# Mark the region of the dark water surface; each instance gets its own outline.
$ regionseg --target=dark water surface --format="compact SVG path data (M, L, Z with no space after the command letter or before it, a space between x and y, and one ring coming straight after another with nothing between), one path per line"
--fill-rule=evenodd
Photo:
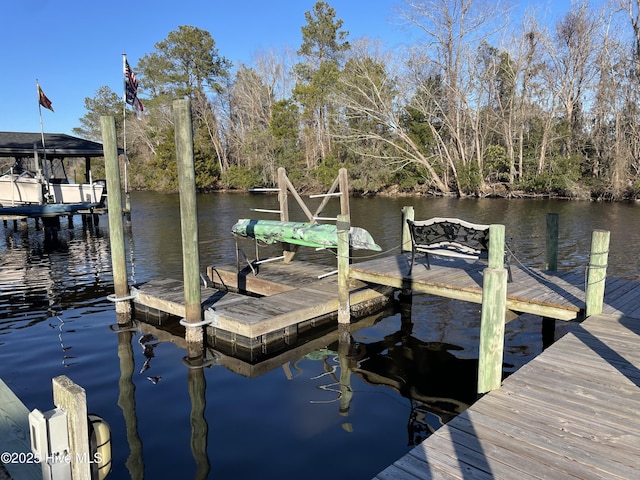
M30 409L52 409L51 378L64 374L86 389L90 411L101 415L112 428L113 468L109 478L190 478L235 479L240 478L369 479L403 454L415 443L474 400L480 314L479 306L421 295L414 296L410 324L392 311L370 326L354 332L351 351L341 356L330 339L268 368L261 374L244 376L218 364L195 372L182 363L186 352L175 343L135 331L115 333L111 327L116 323L115 307L105 297L113 291L107 216L102 217L98 228L84 229L78 216L70 226L64 219L57 246L45 245L42 233L29 221L28 229L14 231L12 223L0 228L0 375ZM640 205L535 200L374 198L351 200L352 224L368 229L386 254L399 253L401 207L413 204L416 220L448 215L479 223L503 223L512 249L523 264L541 268L545 261L545 213L560 213L560 269L581 268L588 262L591 234L595 228L612 231L608 275L634 280L640 279L640 257L634 253L640 243ZM135 192L132 196L132 224L126 240L131 282L182 277L178 196ZM249 208L277 208L274 196L237 194L199 195L201 266L235 263L235 245L229 229L240 218L274 218L266 214L251 212ZM506 325L505 373L512 372L542 350L541 319L526 315ZM296 257L334 265L333 255L305 249ZM291 199L292 220L303 220ZM336 214L337 205L331 205L322 215ZM253 246L245 242L241 245L252 257ZM560 323L557 335L569 328Z

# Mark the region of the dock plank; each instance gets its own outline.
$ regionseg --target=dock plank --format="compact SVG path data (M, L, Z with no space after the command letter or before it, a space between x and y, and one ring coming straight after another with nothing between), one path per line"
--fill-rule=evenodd
M1 378L0 380L0 452L7 452L11 454L27 454L31 452L30 436L28 418L29 412L27 408ZM43 477L40 465L32 462L15 462L4 463L4 467L13 479L39 480Z
M427 269L418 263L409 275L409 261L405 254L362 262L350 265L350 278L399 288L475 303L482 303L482 273L487 264L462 259L434 257L431 261L432 269ZM564 320L571 320L576 318L584 307L584 287L577 281L580 277L578 273L562 274L512 266L513 281L507 285L507 308L514 311L539 315Z
M640 330L640 320L626 316L602 314L590 317L534 359L504 380L502 387L485 395L467 410L437 431L375 478L400 478L410 464L412 476L420 479L443 478L482 478L489 473L492 478L557 478L624 479L640 477L640 465L637 460L640 450L640 359L636 353ZM448 468L447 477L433 473Z
M241 286L254 295L264 295L257 297L216 288L202 287L203 317L218 329L248 338L255 338L293 326L309 320L337 312L338 307L337 276L323 276L332 271L331 267L299 262L286 264L282 261L261 265L258 274L244 272L226 271L221 267L208 267L213 281L228 286ZM185 316L183 285L182 281L173 279L155 280L132 287L132 293L136 295L134 302L180 317ZM355 308L372 303L383 305L387 303L391 292L377 286L371 286L363 282L355 280L350 283L350 305ZM352 307L352 314L358 315Z
M571 454L572 458L588 465L596 466L605 471L616 471L625 478L633 478L636 472L633 467L637 459L636 455L618 448L619 442L611 442L611 437L607 438L595 435L593 427L589 432L577 422L573 414L557 409L544 410L539 408L535 396L520 400L505 392L498 391L492 400L491 405L485 404L479 404L475 411L484 413L490 417L504 421L527 425L528 430L556 444L569 444L572 449Z
M131 292L135 297L134 302L181 318L185 318L184 285L182 281L173 279L158 279L141 284L135 285L131 287ZM234 293L206 287L201 287L201 301L204 309L214 304L225 305L232 303L241 303L247 296Z

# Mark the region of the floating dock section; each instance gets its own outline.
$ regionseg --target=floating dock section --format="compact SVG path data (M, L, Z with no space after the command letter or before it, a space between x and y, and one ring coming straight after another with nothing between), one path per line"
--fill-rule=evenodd
M209 285L201 289L203 318L207 323L207 333L217 347L232 346L234 351L239 349L260 351L297 341L299 335L326 324L335 328L338 305L337 278L330 267L297 261L292 263L274 262L259 265L259 271L248 268L238 272L235 266L208 267ZM177 317L185 317L183 281L162 278L131 287L136 316L153 314L162 321L162 312ZM361 281L354 281L350 286L350 300L352 317L356 319L384 309L392 301L393 289L385 286L371 285Z
M487 265L480 261L471 261L458 258L431 256L431 270L425 267L423 257L413 267L409 275L410 256L403 254L359 263L350 266L350 278L393 287L397 289L409 289L414 292L423 293L481 304L482 298L483 272ZM507 284L507 308L517 313L528 313L561 320L573 320L578 318L585 305L584 271L551 272L517 266L511 266L513 281Z

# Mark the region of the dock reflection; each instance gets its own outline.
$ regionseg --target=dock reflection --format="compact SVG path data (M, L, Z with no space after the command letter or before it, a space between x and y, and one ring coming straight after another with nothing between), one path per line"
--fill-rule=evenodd
M286 345L278 344L279 350L262 354L257 361L250 352L226 352L214 346L204 345L201 358L194 358L184 338L184 328L175 321L134 318L126 329L120 324L118 334L118 352L121 368L119 405L123 412L130 451L126 464L131 478L144 478L142 444L138 431L135 401L135 386L131 377L135 371L133 349L134 333L146 340L139 345L152 353L144 356L147 363L154 358L152 343L170 342L187 352L183 360L187 371L188 389L191 405L190 421L191 437L190 445L196 469L195 478L207 478L212 468L207 450L208 426L205 414L206 404L206 385L205 368L220 367L247 378L256 378L279 367L290 380L303 372L300 366L304 360L315 358L323 362L322 389L336 395L323 403L335 402L339 414L345 418L341 427L348 432L353 430L348 418L354 395L352 384L354 375L368 384L390 388L407 400L407 441L409 445L417 444L442 425L463 411L476 399L477 361L457 358L454 352L462 347L436 342L425 342L413 336L411 331L412 325L405 314L399 330L377 341L368 342L356 341L354 335L360 329L371 326L397 312L387 310L359 320L339 331L335 326L331 329L299 337L294 344Z

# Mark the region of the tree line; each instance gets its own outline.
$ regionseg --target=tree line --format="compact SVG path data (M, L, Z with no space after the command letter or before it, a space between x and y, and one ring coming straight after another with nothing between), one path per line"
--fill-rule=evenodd
M513 22L500 3L477 0L405 0L396 7L397 20L419 34L413 44L391 51L373 38L352 38L328 2L318 2L304 16L301 46L295 51L270 51L256 54L251 65L234 64L219 53L211 33L192 26L180 26L140 59L135 69L146 112L140 120L127 112L126 139L131 187L174 192L178 187L171 108L174 98L191 99L197 186L201 191L275 185L278 167L285 167L294 185L313 190L330 185L341 167L348 168L352 190L360 194L406 192L439 195L546 195L617 200L640 198L640 0L613 0L596 10L585 2L572 4L570 10L552 23L543 23L534 12L524 12ZM85 101L87 112L74 134L99 141L100 115L114 115L118 132L123 133L122 98L106 86Z

